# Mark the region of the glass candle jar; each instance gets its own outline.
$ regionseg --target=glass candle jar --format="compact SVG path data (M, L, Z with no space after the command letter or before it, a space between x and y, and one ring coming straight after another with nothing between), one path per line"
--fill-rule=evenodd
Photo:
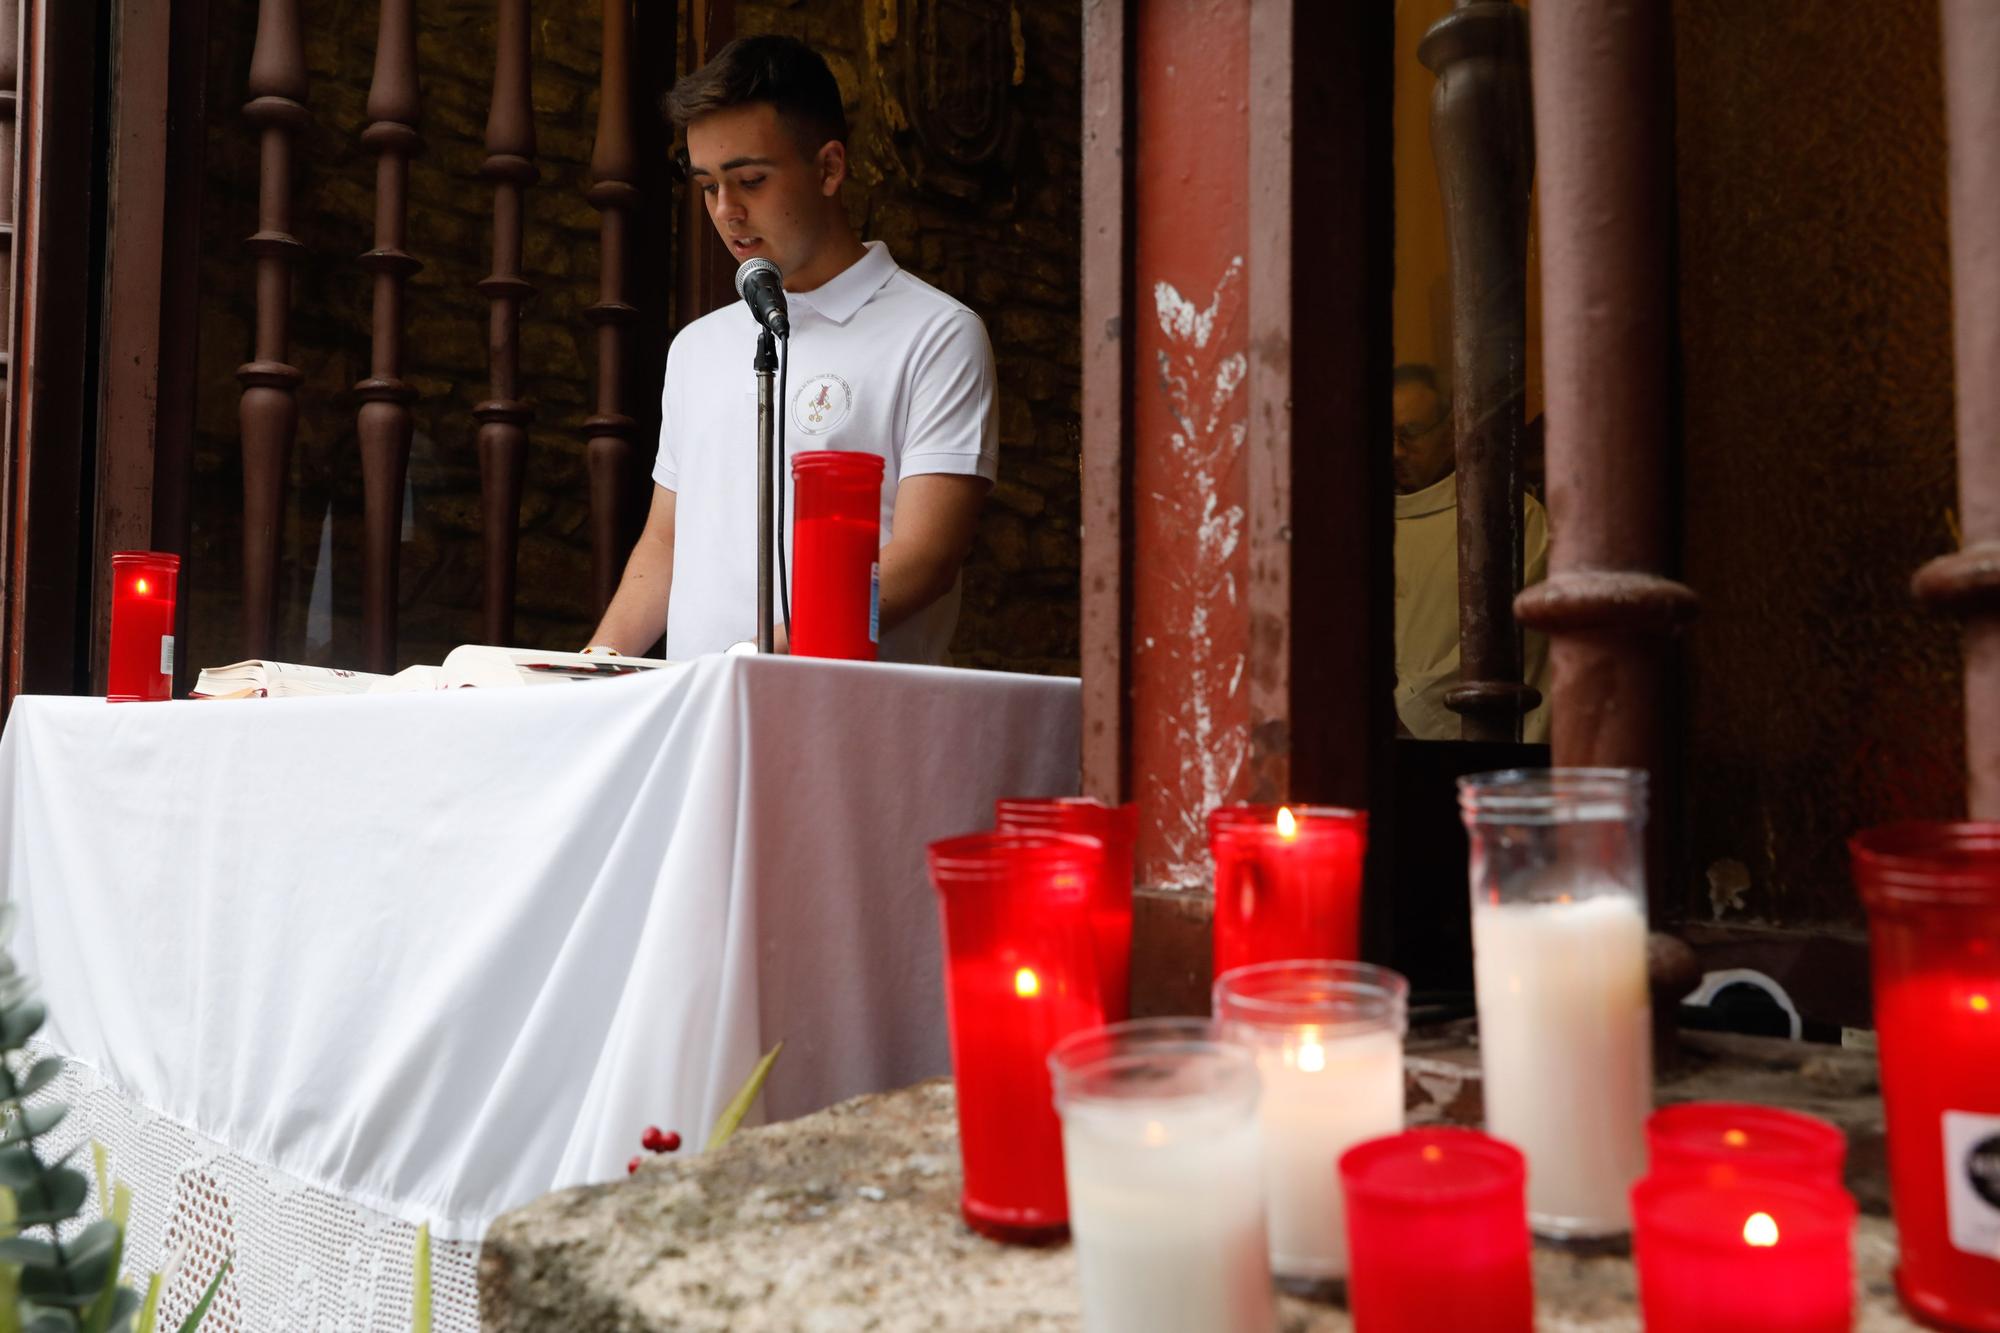
M107 672L107 698L112 702L165 700L171 698L174 663L174 632L179 556L160 552L117 552L111 558L113 589Z
M1864 831L1850 841L1854 874L1869 916L1874 998L1893 1210L1899 1233L1898 1291L1908 1307L1926 1321L1964 1330L2000 1331L2000 823L1904 822Z
M1275 1305L1267 1258L1256 1066L1248 1049L1226 1041L1216 1025L1192 1019L1154 1019L1126 1023L1072 1036L1049 1057L1059 1113L1086 1333L1272 1333Z
M1067 1224L1060 1129L1051 1098L1047 1055L1060 1040L1104 1021L1089 914L1104 854L1096 840L1065 835L996 833L945 839L929 846L930 873L941 900L949 1026L964 1179L962 1213L972 1229L995 1239L1037 1243L1061 1238Z
M1459 779L1461 811L1469 836L1475 981L1487 1130L1521 1148L1528 1160L1528 1210L1534 1231L1555 1238L1610 1237L1629 1230L1629 1190L1645 1169L1644 1121L1651 1108L1651 1055L1644 888L1645 776L1629 769L1555 769L1482 774Z
M1408 981L1389 969L1352 962L1284 961L1242 967L1225 974L1214 983L1213 1014L1228 1036L1254 1051L1262 1088L1260 1103L1271 1267L1280 1279L1310 1285L1339 1281L1347 1275L1347 1242L1339 1190L1332 1187L1341 1154L1357 1143L1401 1130L1404 1110L1403 1038L1407 1025Z
M797 453L792 460L795 499L790 652L794 655L873 661L877 659L879 636L879 564L881 497L885 463L880 455L854 450L819 450Z
M1852 1233L1857 1211L1854 1200L1839 1188L1793 1181L1747 1180L1726 1187L1692 1176L1649 1177L1632 1191L1635 1260L1646 1333L1849 1333L1852 1317Z
M1220 807L1209 814L1210 848L1215 867L1214 976L1255 963L1300 959L1351 960L1358 958L1362 864L1366 843L1366 812L1323 806L1232 805Z
M1766 1106L1718 1102L1694 1102L1661 1108L1646 1123L1650 1176L1686 1174L1723 1186L1748 1178L1788 1179L1842 1188L1847 1138L1839 1128L1816 1117Z
M1477 1131L1438 1127L1410 1131L1358 1145L1342 1155L1339 1172L1348 1221L1348 1303L1357 1333L1533 1333L1534 1315L1529 1233L1525 1213L1525 1160L1517 1148Z
M998 831L1057 832L1097 838L1104 846L1105 864L1091 912L1106 1022L1121 1022L1129 1016L1129 988L1137 807L1132 802L1114 806L1089 798L997 799L994 820Z

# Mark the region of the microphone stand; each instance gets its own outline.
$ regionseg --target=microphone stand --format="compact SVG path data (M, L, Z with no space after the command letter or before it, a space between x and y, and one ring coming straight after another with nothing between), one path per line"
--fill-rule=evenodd
M775 651L773 616L774 504L776 477L773 465L774 433L773 382L777 367L775 340L768 328L761 328L753 366L757 381L758 496L757 645L760 654L769 654Z

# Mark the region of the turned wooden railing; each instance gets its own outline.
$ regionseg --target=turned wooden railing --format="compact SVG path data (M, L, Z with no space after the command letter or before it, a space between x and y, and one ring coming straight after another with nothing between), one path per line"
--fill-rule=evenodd
M1648 769L1659 787L1667 655L1665 641L1696 609L1694 593L1664 576L1668 554L1668 424L1672 416L1670 369L1671 90L1668 61L1672 48L1667 7L1606 0L1535 6L1531 28L1535 138L1540 175L1543 336L1551 551L1548 578L1515 599L1520 622L1551 634L1553 760L1557 765L1620 766Z
M2000 255L1996 255L1992 231L2000 216L2000 89L1992 76L1993 61L2000 56L2000 10L1985 0L1944 0L1941 6L1949 161L1949 209L1956 394L1957 456L1961 550L1928 562L1913 577L1914 592L1932 606L1964 618L1964 690L1968 814L1976 820L2000 819L2000 374Z
M1452 395L1455 432L1461 682L1446 693L1445 704L1460 715L1464 740L1518 741L1524 716L1541 701L1538 691L1524 683L1520 637L1512 607L1523 578L1522 488L1519 454L1525 424L1527 335L1526 261L1533 146L1527 53L1527 14L1510 0L1458 0L1458 8L1429 29L1418 56L1437 78L1432 101L1432 143L1444 207L1452 296Z
M302 248L291 232L291 183L295 137L306 122L306 72L298 0L261 0L244 114L260 140L259 227L245 245L256 261L256 326L253 359L236 371L243 388L239 408L244 486L243 632L247 656L267 656L273 646L280 531L289 458L297 426L296 391L302 376L288 361L291 264Z
M511 643L516 589L519 515L532 410L519 398L519 323L522 304L535 290L521 275L526 190L537 180L530 76L529 0L499 0L495 80L485 135L486 156L481 175L494 185L493 272L478 287L489 300L489 398L476 407L485 551L484 634L488 643Z
M370 377L355 386L358 398L357 429L364 489L364 657L369 671L395 671L398 580L403 493L414 426L411 405L417 394L402 378L405 283L422 266L407 250L409 161L419 150L420 93L416 64L414 0L381 0L378 38L363 143L377 154L375 245L359 262L373 277L373 357Z
M21 19L19 0L0 0L0 422L8 418L7 407L13 393L12 338L14 242L15 218L20 33ZM4 533L4 521L0 521L0 533Z
M600 109L591 167L593 183L587 198L600 212L600 299L587 312L596 329L597 355L595 413L584 422L591 493L592 591L595 609L600 615L616 589L623 553L621 518L630 509L631 467L636 421L625 410L629 339L639 311L627 301L630 231L638 196L638 165L631 102L632 13L627 0L604 0Z

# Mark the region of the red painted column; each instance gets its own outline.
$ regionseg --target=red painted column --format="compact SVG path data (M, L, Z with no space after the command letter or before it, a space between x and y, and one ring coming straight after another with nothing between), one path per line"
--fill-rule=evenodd
M1187 888L1208 883L1205 811L1243 794L1249 754L1247 475L1248 394L1247 233L1243 203L1248 187L1249 4L1244 0L1169 0L1137 7L1135 85L1137 154L1133 166L1132 618L1130 636L1132 683L1131 781L1142 814L1136 857L1140 884Z

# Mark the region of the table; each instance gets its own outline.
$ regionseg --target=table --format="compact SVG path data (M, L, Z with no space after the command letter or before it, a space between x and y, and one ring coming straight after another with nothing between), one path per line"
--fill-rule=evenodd
M200 1157L226 1151L282 1182L449 1241L474 1242L498 1213L560 1186L621 1176L646 1124L679 1130L692 1149L767 1046L786 1041L763 1104L777 1119L947 1071L935 906L922 863L928 840L988 825L995 796L1072 793L1078 780L1078 684L1071 680L887 665L716 656L633 679L539 688L346 698L110 705L96 699L22 697L0 737L0 871L19 918L12 948L50 1003L49 1043L76 1064L82 1087L185 1130Z

